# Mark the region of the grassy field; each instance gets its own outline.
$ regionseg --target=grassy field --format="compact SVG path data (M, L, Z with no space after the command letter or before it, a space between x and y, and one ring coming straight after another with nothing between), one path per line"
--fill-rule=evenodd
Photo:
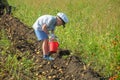
M23 22L30 27L32 26L32 25L39 16L46 14L56 15L58 11L59 12L63 12L67 14L69 18L69 23L65 26L68 26L64 29L61 27L56 28L56 34L59 38L60 42L60 47L63 48L68 49L73 51L70 53L73 53L82 57L85 62L89 65L96 71L100 72L101 75L106 76L110 76L116 74L120 74L120 26L120 1L118 0L78 0L60 0L62 1L54 0L23 0L25 1L17 0L8 0L9 4L17 8L13 9L13 15L18 18Z

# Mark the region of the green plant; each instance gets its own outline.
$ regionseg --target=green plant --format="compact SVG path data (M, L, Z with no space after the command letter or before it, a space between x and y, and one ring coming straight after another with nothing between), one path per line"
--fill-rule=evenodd
M7 37L4 30L2 29L0 32L0 39L1 37L0 42L0 49L4 49L0 52L2 55L5 55L8 48L9 48L10 44L10 42Z

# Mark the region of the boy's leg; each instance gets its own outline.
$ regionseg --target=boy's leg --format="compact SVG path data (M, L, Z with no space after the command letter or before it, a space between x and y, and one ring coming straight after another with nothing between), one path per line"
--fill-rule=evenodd
M44 40L43 41L42 45L43 55L49 55L48 52L49 54L49 50L48 39L46 39Z
M49 48L48 39L44 39L46 40L43 40L42 48L43 52L43 58L49 60L54 60L54 58L50 57L49 54Z
M48 35L44 31L34 30L35 34L38 40L38 42L36 43L36 46L38 46L39 49L41 47L42 50L43 50L43 54L45 54L46 50L43 50L44 45L48 44L46 43L46 40L48 39ZM39 45L39 46L38 45ZM38 49L37 49L38 50Z
M39 40L43 41L42 44L43 58L49 60L54 60L54 58L50 57L49 54L49 48L48 39L48 35L43 31L36 30L35 33L38 39Z

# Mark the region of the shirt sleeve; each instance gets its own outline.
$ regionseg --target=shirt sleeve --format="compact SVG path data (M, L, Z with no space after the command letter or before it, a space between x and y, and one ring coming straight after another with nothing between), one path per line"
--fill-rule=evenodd
M48 29L49 30L54 30L55 27L54 24L55 23L54 18L50 18L50 20L49 18L46 24Z
M41 17L37 20L39 20L38 22L39 26L40 24L42 28L42 25L46 24L47 28L47 30L54 30L56 21L56 18L52 16L48 15L46 15Z
M53 19L51 18L46 21L46 24L49 28L53 23Z

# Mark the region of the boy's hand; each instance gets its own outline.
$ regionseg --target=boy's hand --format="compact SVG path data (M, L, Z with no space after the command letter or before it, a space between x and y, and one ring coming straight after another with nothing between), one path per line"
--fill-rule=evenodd
M54 34L50 34L50 37L54 39L58 37Z

